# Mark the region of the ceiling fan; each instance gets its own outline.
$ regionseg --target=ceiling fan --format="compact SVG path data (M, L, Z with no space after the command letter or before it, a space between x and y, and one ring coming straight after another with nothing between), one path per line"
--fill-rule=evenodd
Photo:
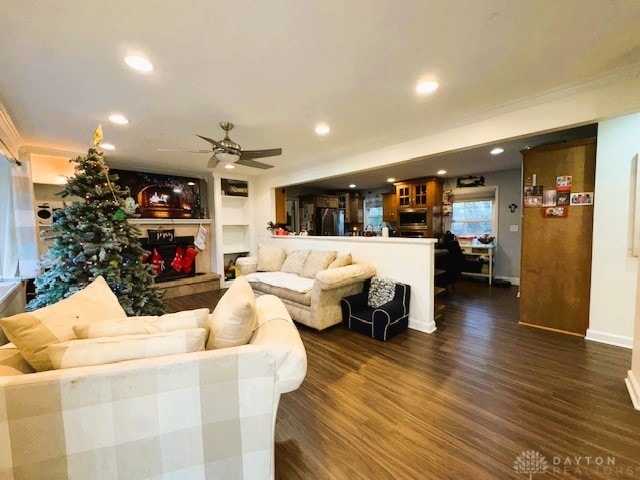
M216 141L210 138L196 134L195 135L212 144L212 150L185 151L189 153L213 153L207 166L209 168L216 168L220 163L224 163L226 168L233 168L233 164L246 166L263 169L273 168L273 166L253 160L255 158L259 158L282 155L282 148L258 150L242 150L241 146L233 141L229 137L229 131L234 128L234 124L230 122L220 122L219 125L225 132L225 138L219 141ZM158 151L177 151L168 149L158 149Z

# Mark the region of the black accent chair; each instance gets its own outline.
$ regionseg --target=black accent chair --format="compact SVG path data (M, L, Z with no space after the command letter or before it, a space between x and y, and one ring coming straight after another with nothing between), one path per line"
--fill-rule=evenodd
M381 341L385 341L406 330L408 325L411 286L396 282L395 293L393 300L377 308L369 307L367 303L370 284L370 279L364 283L364 292L343 298L341 303L343 326Z
M449 294L451 289L455 293L455 283L462 272L467 270L466 266L467 262L460 246L459 242L454 240L446 243L439 244L435 247L446 249L450 252L446 255L435 257L435 268L446 270L444 274L437 276L435 281L436 286L445 288Z

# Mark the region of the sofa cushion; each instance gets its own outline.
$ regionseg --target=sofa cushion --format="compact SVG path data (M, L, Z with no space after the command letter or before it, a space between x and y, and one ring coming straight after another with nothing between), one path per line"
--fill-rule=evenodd
M310 253L300 274L301 276L314 279L318 272L326 269L333 261L336 257L336 251L329 251L315 250Z
M99 365L123 361L199 351L203 351L206 339L207 331L203 327L176 331L137 335L126 335L115 337L108 337L74 340L50 345L47 349L53 367L57 369Z
M259 282L291 290L303 294L311 290L314 284L314 280L294 274L283 272L256 272L245 276L246 280L252 283L255 282Z
M388 278L372 277L368 295L368 306L371 307L376 308L389 302L394 299L396 282Z
M283 272L295 274L300 275L310 254L310 250L297 250L288 252L284 262L280 270Z
M237 346L246 344L250 340L252 333L256 326L257 319L255 297L250 285L244 275L235 279L232 285L220 300L209 318L210 333L206 348L210 349Z
M167 314L160 316L147 316L129 317L122 319L113 319L87 324L74 325L73 329L77 337L81 339L107 337L112 337L126 335L148 334L162 332L198 328L204 328L208 329L209 309L207 308L193 310Z
M286 256L285 250L277 246L265 244L258 244L258 250L257 271L280 271Z
M0 347L0 376L11 376L36 372L25 360L13 343L8 343Z
M327 268L330 269L336 268L344 266L351 265L352 263L352 256L349 252L348 254L343 254L338 256L331 262Z
M251 282L251 285L254 291L266 294L274 295L283 300L288 300L303 305L310 306L311 302L312 290L308 290L307 292L303 293L298 292L285 288L274 286L266 283L258 282ZM256 297L256 301L258 301L260 297Z
M51 370L52 365L46 350L49 345L66 341L75 338L72 325L82 323L91 323L109 319L125 318L126 314L118 302L117 298L101 275L85 288L60 301L32 312L24 313L0 319L0 323L8 338L14 343L28 363L37 371Z

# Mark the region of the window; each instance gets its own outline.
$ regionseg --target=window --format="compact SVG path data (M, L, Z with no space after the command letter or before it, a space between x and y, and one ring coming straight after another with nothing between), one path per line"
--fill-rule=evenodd
M497 237L498 229L498 218L496 205L498 205L498 186L488 186L486 187L460 188L453 191L453 197L452 214L449 218L450 224L449 230L455 235L466 236L480 236L484 234L491 234Z
M451 226L451 232L457 235L470 235L479 236L488 233L494 233L493 222L493 200L475 200L470 201L454 201L453 206Z
M382 196L378 194L371 196L367 196L364 200L364 212L365 228L369 227L374 231L380 231L382 226L383 209L382 208Z

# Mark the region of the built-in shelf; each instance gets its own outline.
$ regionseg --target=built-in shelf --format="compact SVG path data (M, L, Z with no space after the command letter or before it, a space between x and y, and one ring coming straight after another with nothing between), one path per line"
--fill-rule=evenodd
M181 225L190 225L211 224L211 219L177 219L155 218L129 218L128 221L134 224L158 224Z

